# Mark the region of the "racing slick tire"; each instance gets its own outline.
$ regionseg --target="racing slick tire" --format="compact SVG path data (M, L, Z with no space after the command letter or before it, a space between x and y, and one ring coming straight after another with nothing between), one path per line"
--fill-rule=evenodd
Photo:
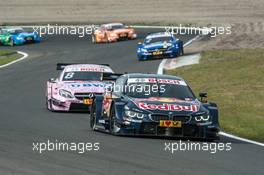
M13 47L14 45L14 40L11 36L10 38L10 46Z
M45 102L46 106L46 109L49 110L49 103L47 97L46 98L46 104Z
M180 56L183 56L184 54L184 50L185 49L181 48Z
M96 120L96 107L95 103L93 103L91 108L90 117L90 128L93 130L95 130Z
M106 37L106 43L111 43L111 42L108 37L107 35Z
M95 35L92 35L92 43L97 44L97 43Z
M49 101L47 97L46 96L46 108L51 111L54 112L54 110L52 106L52 100L50 99Z
M114 130L115 126L116 126L115 115L115 109L116 108L112 107L109 121L109 133L113 135L117 135L116 134Z

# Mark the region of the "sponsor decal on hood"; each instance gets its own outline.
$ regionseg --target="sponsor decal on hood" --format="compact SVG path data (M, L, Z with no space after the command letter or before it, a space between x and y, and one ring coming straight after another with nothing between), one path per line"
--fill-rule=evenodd
M103 93L105 89L105 85L104 83L96 82L82 82L84 83L78 82L74 82L76 83L70 82L72 83L64 83L60 86L59 87L60 89L64 89L72 92L72 93L79 92L88 92L86 93L92 92L99 93Z
M150 78L129 78L127 82L128 83L152 83L167 84L171 84L178 85L187 86L187 83L183 80L170 79Z
M151 97L149 98L143 98L133 100L136 102L141 102L146 101L155 102L155 101L167 103L173 103L177 102L178 103L191 102L194 100L190 98L186 98L185 100L175 99L177 98L172 98L156 97Z
M162 48L166 48L171 46L172 44L173 43L161 42L155 42L157 43L149 44L145 45L145 48L148 49Z
M100 83L73 83L69 85L71 88L80 88L85 87L83 88L88 87L92 87L103 88L106 86L104 84Z
M135 103L140 109L147 110L153 110L170 111L184 111L197 112L199 109L199 105L195 104L188 105L172 104L168 103L158 104L152 104L141 102L137 103Z

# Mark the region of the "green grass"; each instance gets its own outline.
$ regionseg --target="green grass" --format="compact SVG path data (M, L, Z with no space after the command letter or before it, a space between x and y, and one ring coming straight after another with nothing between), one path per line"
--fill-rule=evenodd
M17 51L11 50L0 50L0 66L16 60L22 57L21 56L21 55L16 52Z
M220 109L220 122L222 129L227 132L247 138L259 141L264 142L264 49L239 49L235 50L209 51L202 52L202 57L199 64L184 67L168 71L165 73L178 75L186 79L197 95L199 91L206 91L208 94L209 100L217 103Z

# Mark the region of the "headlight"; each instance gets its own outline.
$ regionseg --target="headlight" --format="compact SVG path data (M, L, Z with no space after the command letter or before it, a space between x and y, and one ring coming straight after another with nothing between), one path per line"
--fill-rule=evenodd
M128 111L125 111L126 116L130 117L131 118L135 118L142 119L147 115L145 114L144 114L132 111L126 110Z
M65 98L74 98L74 97L71 93L71 92L61 89L60 91L59 89L59 95Z
M111 37L115 37L118 36L114 33L111 33L110 35Z
M197 122L204 122L209 121L210 117L210 115L208 114L204 115L202 115L196 116L194 117Z
M17 37L18 40L23 40L23 38L21 37Z
M147 49L143 48L141 48L141 51L144 52L148 52Z

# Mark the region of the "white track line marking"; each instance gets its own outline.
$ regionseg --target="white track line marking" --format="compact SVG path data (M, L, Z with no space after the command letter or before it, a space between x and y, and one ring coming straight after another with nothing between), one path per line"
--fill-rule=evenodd
M24 52L18 51L17 52L18 54L22 54L24 56L19 59L15 60L11 62L0 66L0 68L3 68L11 65L25 59L28 57L28 54Z
M188 41L183 45L185 47L189 45L194 41L198 39L198 38L202 36L198 35Z
M164 71L162 70L164 70L164 66L167 60L168 59L163 59L159 65L158 69L157 74L163 74Z
M223 132L219 132L220 135L228 137L234 139L246 142L257 145L262 146L264 146L264 143L262 143L251 140L240 137L230 134Z

